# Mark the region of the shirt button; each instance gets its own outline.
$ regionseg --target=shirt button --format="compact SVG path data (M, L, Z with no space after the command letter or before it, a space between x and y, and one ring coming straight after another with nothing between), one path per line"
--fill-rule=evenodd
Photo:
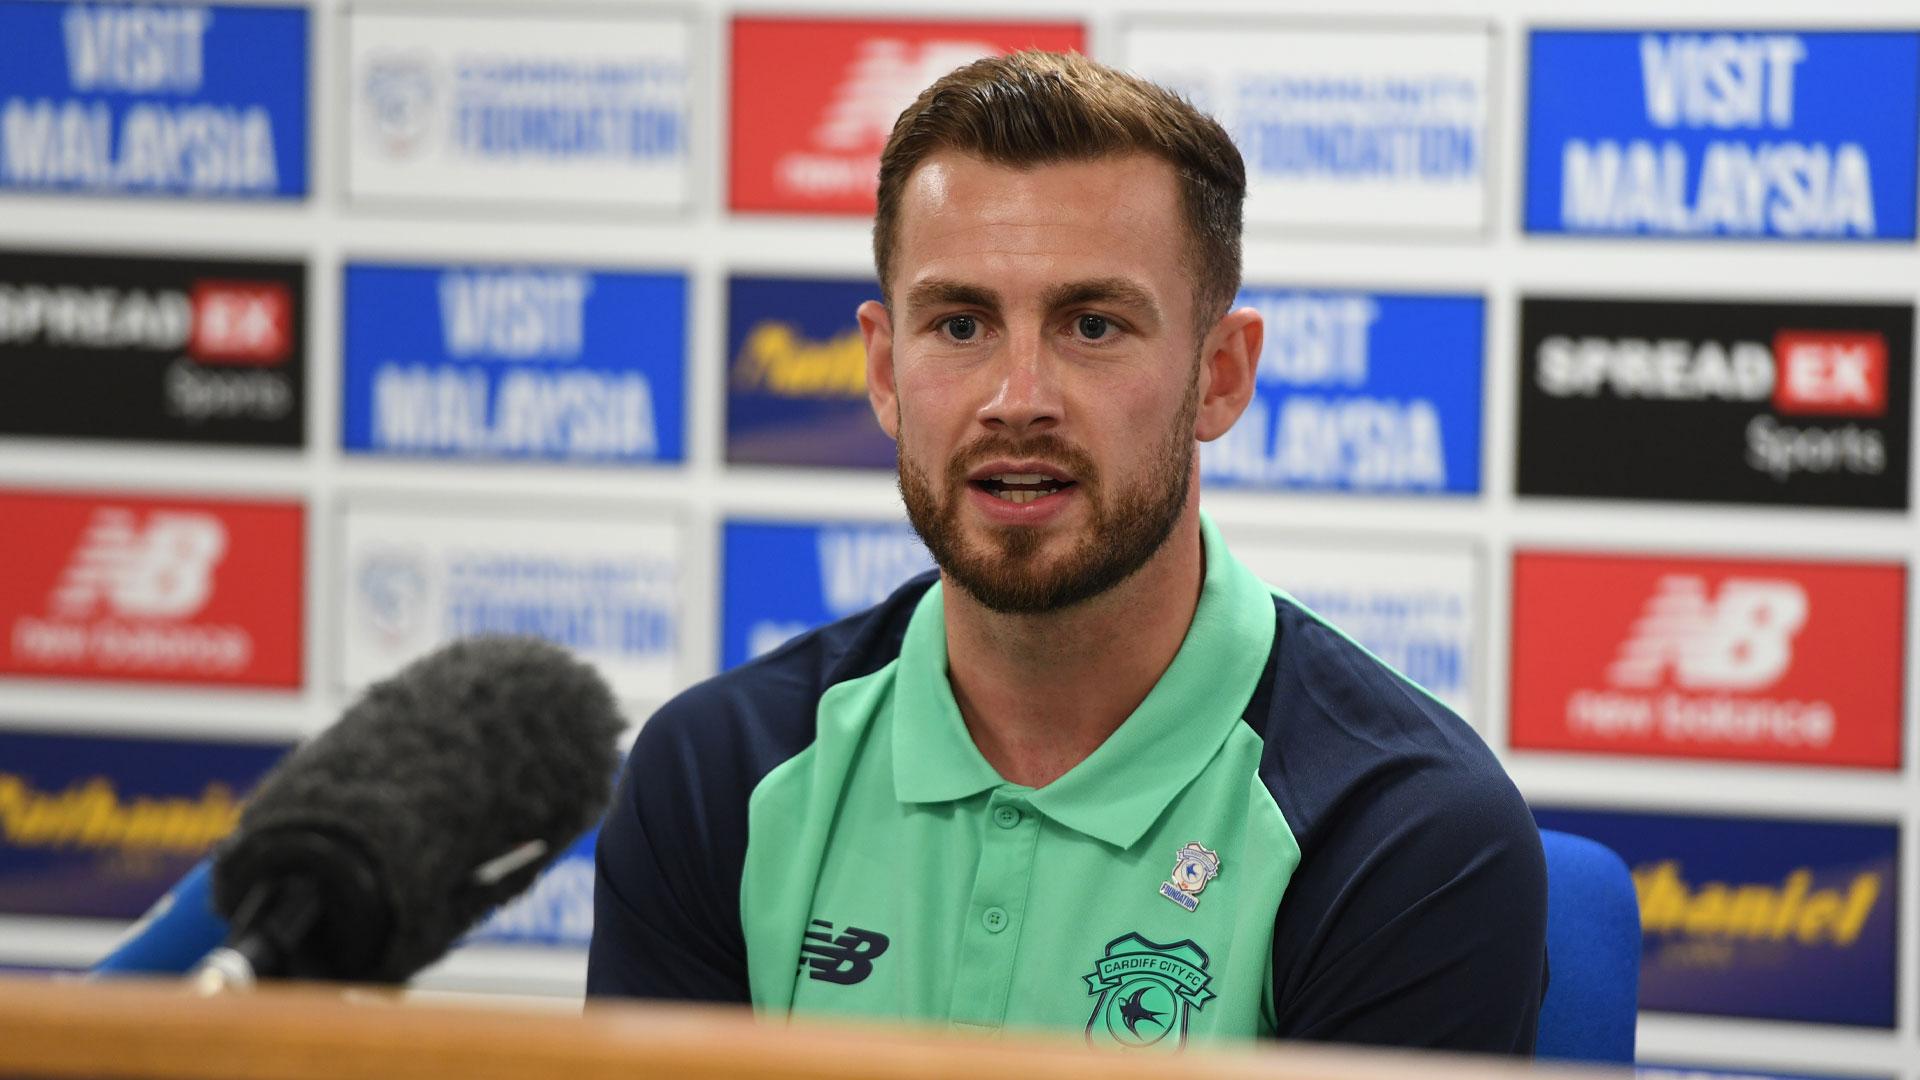
M1009 917L1006 911L999 907L990 907L984 912L982 921L985 928L988 932L997 934L1003 931L1009 923Z
M1021 812L1015 807L1004 805L997 808L994 812L994 822L1003 829L1011 829L1018 825L1022 818Z

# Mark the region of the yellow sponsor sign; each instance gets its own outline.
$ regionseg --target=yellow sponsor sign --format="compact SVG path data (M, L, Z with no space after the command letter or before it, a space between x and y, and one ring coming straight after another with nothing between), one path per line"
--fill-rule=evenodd
M21 849L86 850L201 855L236 826L242 806L226 783L209 782L197 797L182 796L122 798L110 778L95 776L79 780L57 793L37 789L21 776L0 771L0 840Z
M757 323L744 341L732 365L731 380L737 390L759 390L782 397L864 400L866 396L864 343L857 328L847 330L824 342L809 339L790 324L774 320Z
M1829 945L1844 948L1854 945L1883 888L1882 873L1860 872L1845 886L1812 889L1813 870L1807 867L1794 868L1779 884L1708 882L1693 886L1685 880L1680 862L1669 860L1641 866L1633 871L1644 933L1753 941L1794 942L1804 946Z

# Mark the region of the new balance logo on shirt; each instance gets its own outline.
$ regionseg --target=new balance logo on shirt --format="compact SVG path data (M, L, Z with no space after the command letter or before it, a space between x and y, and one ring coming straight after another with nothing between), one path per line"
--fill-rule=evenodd
M804 936L800 965L802 969L811 967L810 979L845 985L860 983L871 974L874 960L883 954L890 945L889 938L882 934L849 926L837 936L833 934L833 923L814 918Z

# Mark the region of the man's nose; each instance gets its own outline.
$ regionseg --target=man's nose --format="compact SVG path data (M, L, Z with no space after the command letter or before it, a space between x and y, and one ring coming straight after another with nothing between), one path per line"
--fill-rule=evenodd
M1047 349L1040 328L1009 334L1008 343L992 369L995 382L991 398L980 411L979 418L984 426L1016 435L1051 429L1061 421L1062 411L1056 357Z

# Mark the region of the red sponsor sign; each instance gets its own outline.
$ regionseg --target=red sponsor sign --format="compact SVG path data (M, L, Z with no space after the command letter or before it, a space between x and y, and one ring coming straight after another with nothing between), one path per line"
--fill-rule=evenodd
M1901 565L1677 559L1525 553L1515 556L1511 716L1514 748L1611 752L1896 769L1900 766L1905 570Z
M1775 409L1783 414L1849 416L1884 416L1887 403L1887 342L1882 334L1867 332L1782 330L1775 337L1774 347L1777 369L1774 399Z
M1082 51L1085 31L1079 24L835 20L739 17L732 24L731 206L732 210L872 214L879 154L898 115L927 86L953 69L982 56L1033 48L1060 51Z
M0 555L8 569L0 578L0 626L7 636L0 650L0 674L293 687L301 684L303 509L296 503L203 501L107 496L0 492Z
M285 361L291 353L292 295L286 285L277 282L204 280L195 283L192 294L193 328L189 352L199 360L214 363L273 365Z

